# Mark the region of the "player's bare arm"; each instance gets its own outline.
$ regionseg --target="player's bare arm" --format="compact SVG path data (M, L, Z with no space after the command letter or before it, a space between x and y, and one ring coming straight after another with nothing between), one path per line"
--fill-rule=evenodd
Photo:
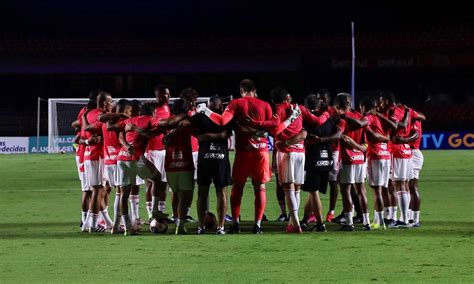
M413 130L409 133L411 134L407 137L393 136L392 138L392 142L396 144L406 144L410 143L414 141L419 137L418 133L414 130Z
M300 106L301 114L303 117L304 122L312 125L317 126L324 124L330 117L330 116L329 112L325 111L321 114L319 116L312 113L306 108L304 106Z
M388 142L390 141L390 137L388 136L389 135L385 136L381 134L377 133L374 131L369 127L365 129L366 133L376 141L379 142Z
M380 118L382 122L389 126L390 129L394 131L396 131L398 126L398 123L394 121L391 120L385 116L378 112L375 112L375 115Z
M119 140L121 144L130 154L134 154L135 152L135 148L126 141L125 135L125 131L120 131L119 134Z
M404 105L405 111L404 115L402 119L398 124L398 129L402 129L407 127L410 117L410 109L405 106Z
M350 117L346 116L344 118L352 130L353 129L358 129L366 127L368 124L368 120L365 118L363 118L360 120Z
M341 139L342 133L339 128L336 127L336 131L331 135L326 137L320 137L313 134L310 134L306 140L310 142L312 142L316 144L319 143L330 143L335 142Z
M207 133L199 135L197 137L199 141L212 141L226 139L230 137L230 134L228 130L225 130L219 133Z
M115 121L121 119L125 119L130 118L129 116L123 113L113 113L109 112L109 113L102 114L98 116L98 120L101 122L105 122L110 120Z
M275 144L276 148L283 147L283 143L284 144L287 146L294 145L299 143L309 138L307 131L303 129L299 132L299 133L288 139L284 141L277 141Z
M366 152L367 148L365 145L358 144L357 142L356 142L350 137L346 135L342 135L341 140L341 142L348 146L349 147L358 150L362 152Z
M222 126L224 126L231 121L234 116L233 112L231 111L227 108L226 109L222 114L223 115L214 112L208 108L205 104L206 103L201 103L203 104L199 104L196 108L196 113L201 113L205 115L210 118L210 120L214 122L216 124Z

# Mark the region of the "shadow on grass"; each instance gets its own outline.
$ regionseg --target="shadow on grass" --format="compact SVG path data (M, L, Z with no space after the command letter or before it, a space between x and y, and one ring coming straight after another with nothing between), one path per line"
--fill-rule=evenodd
M91 237L91 238L114 237L123 237L120 235L111 235L107 233L89 235L91 234L79 232L79 224L75 222L37 222L33 223L6 223L0 224L0 240L29 239L81 239ZM426 221L421 228L401 229L388 229L385 231L376 231L368 232L362 231L361 224L356 224L356 235L366 234L373 236L387 237L391 235L399 237L429 236L450 237L473 237L474 233L473 224L469 222L440 222ZM285 235L285 231L286 223L270 221L262 223L264 234L279 235ZM303 235L323 235L327 236L334 235L349 235L355 233L336 231L341 225L331 223L327 224L328 233L305 232ZM253 222L244 220L241 224L241 235L252 235ZM145 236L154 236L149 232L148 227L144 225L138 237ZM197 224L187 224L188 231L193 235L197 228ZM175 226L170 224L166 236L173 235ZM215 231L210 229L206 234L213 235ZM155 237L164 237L164 235L155 235ZM225 226L229 227L228 222Z

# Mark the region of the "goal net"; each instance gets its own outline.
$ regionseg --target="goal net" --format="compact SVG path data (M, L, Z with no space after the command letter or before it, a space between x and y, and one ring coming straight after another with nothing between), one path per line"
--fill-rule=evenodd
M48 153L71 152L73 140L73 138L76 134L71 126L72 122L76 120L79 112L88 102L87 98L52 98L48 100ZM143 103L156 100L153 98L126 98L129 100L137 100ZM209 97L198 97L197 103L209 103ZM180 98L170 98L170 106L176 100ZM114 98L114 102L119 100L122 98Z

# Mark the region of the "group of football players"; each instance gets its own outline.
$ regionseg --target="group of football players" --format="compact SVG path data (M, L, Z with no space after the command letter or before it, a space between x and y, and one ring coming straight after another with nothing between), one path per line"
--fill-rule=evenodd
M156 101L143 103L122 99L114 101L109 93L102 91L91 92L87 105L82 108L72 126L76 131L76 161L82 189L82 215L81 230L93 233L107 231L129 235L136 234L143 222L139 216L139 185L146 186L146 206L150 230L155 233L166 232L168 223L176 223L175 234L188 234L185 224L192 220L189 210L193 201L195 182L198 186L197 199L198 235L210 230L209 193L211 184L215 185L217 200L216 234L240 233L240 216L242 196L246 181L250 176L253 188L255 210L253 232L261 235L266 203L266 184L275 172L277 197L281 213L276 221L287 222L286 233L301 233L307 231L326 232L324 221L341 223L340 231L355 231L354 223L363 223L362 230L416 227L420 225L420 199L418 191L418 177L424 160L419 148L423 115L404 105L396 103L392 93L384 92L375 98L363 98L357 106L352 105L350 94L339 93L332 102L327 89L306 97L303 105L295 104L287 90L277 86L271 92L272 105L258 98L254 82L246 78L240 84L240 98L233 99L226 106L219 96L212 96L208 103L197 104L198 93L192 88L184 89L170 107L170 89L164 85L155 86ZM366 178L374 193L374 220L370 222L365 182ZM324 220L319 192L326 193L329 184L329 212ZM300 190L308 192L303 219L299 220ZM228 143L230 135L235 135L235 159L231 169ZM108 201L110 192L115 192L113 220L108 215ZM334 213L339 191L342 196L343 212L336 218ZM171 191L172 217L165 213L167 191ZM232 186L230 196L231 218L227 214L227 186ZM269 154L269 135L274 141L272 163ZM232 223L226 231L223 226L230 218Z

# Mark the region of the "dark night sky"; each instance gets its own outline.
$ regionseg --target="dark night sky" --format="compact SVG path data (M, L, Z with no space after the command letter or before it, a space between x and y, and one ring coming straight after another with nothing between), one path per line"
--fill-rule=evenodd
M293 1L283 4L267 1L146 1L142 0L128 1L76 1L38 0L36 1L11 1L7 4L2 4L1 15L2 32L4 38L17 38L22 36L64 38L101 38L126 37L131 38L144 37L215 34L219 35L273 33L285 34L314 33L340 33L346 29L348 23L354 19L363 30L385 31L424 28L431 26L457 22L473 22L468 10L459 5L446 6L445 2L439 4L435 1L413 4L400 4L404 1L384 1L384 5L371 5L364 1L336 1Z

